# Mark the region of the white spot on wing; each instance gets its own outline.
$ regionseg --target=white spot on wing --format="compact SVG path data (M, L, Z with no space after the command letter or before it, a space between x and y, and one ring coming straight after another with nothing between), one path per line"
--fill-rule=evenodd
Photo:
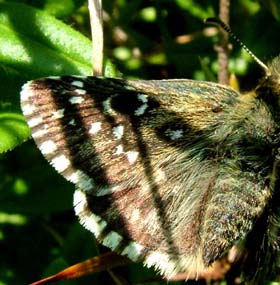
M67 169L70 165L71 164L69 160L70 159L67 159L65 155L61 155L56 157L51 160L51 163L58 172L62 172Z
M89 131L90 134L95 134L101 130L101 122L94 122L96 123L92 123L91 126L90 130Z
M144 264L148 267L154 266L158 270L164 275L170 278L175 274L184 271L187 267L189 276L195 276L193 278L197 277L197 273L206 270L202 257L201 248L198 249L194 256L194 254L185 255L176 260L170 255L166 253L158 251L150 251L145 257Z
M84 220L81 219L82 225L85 225L83 226L94 234L96 238L99 238L102 233L107 226L107 222L96 215L92 213L91 216Z
M92 189L94 185L93 179L92 179L86 174L82 171L80 170L78 170L74 172L68 177L67 178L68 180L75 184L80 188L85 191L88 191Z
M112 128L113 134L116 140L117 138L117 140L121 139L124 133L124 127L123 125L119 125L117 126L116 126Z
M76 87L83 88L84 87L84 83L83 82L79 80L76 80L72 82L71 85Z
M73 104L78 104L82 103L85 99L84 98L79 96L74 96L76 97L71 97L69 100L70 103Z
M77 94L81 95L85 95L86 94L86 90L82 89L76 89L74 90Z
M37 108L33 105L29 104L22 104L22 110L24 115L30 115L34 113L36 109Z
M143 115L148 107L147 103L144 103L144 104L137 109L136 109L134 113L136 117L137 116Z
M30 126L31 128L36 126L44 122L43 121L43 120L41 116L37 116L39 117L35 117L28 121L29 128Z
M169 128L166 132L166 133L169 137L171 140L175 140L183 137L183 131L182 129L174 130L169 130Z
M144 103L147 103L148 101L148 95L146 94L138 94L137 96L138 100Z
M131 91L135 91L135 88L129 85L124 85L123 88L125 88L127 90Z
M115 153L116 155L120 155L120 154L124 153L123 148L123 146L122 145L118 145L116 148L116 152Z
M40 145L39 146L40 151L41 149L42 154L46 154L44 155L50 154L56 151L57 150L57 146L52 140L48 140L44 142Z
M127 158L130 164L134 164L132 163L136 162L137 158L139 154L138 152L134 151L128 151L127 153L126 151Z
M87 206L87 199L86 194L79 190L76 190L74 194L74 207L76 215L78 215L80 219L80 223L87 229L93 233L96 237L97 238L99 238L102 233L107 226L107 222L105 221L100 217L90 212Z
M108 98L108 99L102 102L104 113L108 113L112 112L111 103L111 98Z
M141 256L142 250L143 252L144 247L137 243L133 241L131 241L124 249L121 254L126 256L130 258L132 261L137 262Z
M70 120L68 124L74 126L76 125L76 123L74 119L71 120L71 122Z
M35 138L39 138L44 136L49 133L48 132L46 129L41 129L37 131L32 134L32 137Z
M102 242L103 245L108 247L113 250L115 250L119 245L122 240L123 239L121 235L114 231L110 231L105 237Z
M64 113L65 109L59 109L59 110L52 112L52 114L55 119L59 119L64 117Z
M148 99L148 95L146 94L138 94L137 96L138 100L142 102L144 104L142 105L135 110L134 114L137 116L143 115L148 107L148 103L147 105Z
M84 178L83 175L84 177L84 173L80 170L78 170L74 172L69 176L67 178L68 180L75 184L77 184L80 180Z
M31 97L33 96L33 91L31 87L30 88L30 84L33 82L31 81L30 81L26 83L22 86L22 89L20 93L21 101L26 101Z
M145 261L145 265L146 263L147 267L150 267L156 264L161 260L167 258L164 255L160 253L155 251L156 252L152 252L146 256Z
M176 272L174 272L176 267L174 262L172 261L168 255L160 252L154 251L152 252L150 252L145 258L144 264L148 267L154 266L156 269L160 270L161 273L163 273L169 277L170 277Z
M77 215L79 215L85 210L87 198L86 200L86 194L80 190L76 190L74 193L73 202L74 208Z

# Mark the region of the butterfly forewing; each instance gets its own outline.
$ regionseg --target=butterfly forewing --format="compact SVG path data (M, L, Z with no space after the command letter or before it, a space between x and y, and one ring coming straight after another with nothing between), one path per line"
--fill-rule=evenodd
M251 229L253 220L262 212L261 208L271 194L254 170L244 172L240 163L234 159L234 153L240 151L239 145L258 153L260 146L254 146L255 138L249 127L244 122L246 113L252 112L256 103L252 100L244 101L239 94L231 89L218 84L188 80L136 81L90 77L65 76L31 81L24 86L21 96L23 112L32 131L32 135L42 153L63 176L77 185L74 202L76 211L85 227L92 231L103 244L135 261L142 260L149 266L153 265L166 275L185 270L197 272L207 266L218 257L236 241ZM241 211L236 215L228 214L228 210L239 207ZM226 122L230 118L235 124L229 126ZM246 216L237 223L238 215ZM240 134L233 129L239 128L242 123ZM241 236L235 234L238 227ZM260 165L268 162L260 160ZM232 144L228 142L229 135L231 139Z

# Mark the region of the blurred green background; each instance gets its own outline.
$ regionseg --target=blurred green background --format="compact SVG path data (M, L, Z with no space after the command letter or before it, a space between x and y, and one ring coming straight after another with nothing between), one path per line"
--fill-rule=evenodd
M19 103L20 88L26 81L43 76L65 74L80 74L89 75L91 71L90 34L87 4L84 0L21 0L17 1L0 1L0 195L0 285L20 285L27 284L64 268L69 265L97 254L94 237L79 225L72 209L72 198L74 186L67 182L46 162L29 137L29 131L21 114ZM218 69L217 56L214 47L218 41L219 35L213 27L203 24L203 19L219 15L218 1L195 0L149 0L104 0L105 54L117 71L118 76L129 78L160 79L167 78L190 78L202 80L214 80ZM263 62L268 62L279 54L280 46L280 5L278 0L234 0L230 7L230 26L235 33ZM263 73L261 69L237 44L233 43L230 59L230 73L236 74L242 90L249 90L255 86ZM128 284L136 284L155 273L151 270L147 270L139 264L126 267L116 271L127 280ZM61 284L115 284L108 273L104 272L74 281L66 281ZM155 281L144 284L163 284L167 281ZM207 284L203 281L194 282L186 284ZM213 284L229 284L225 280ZM113 72L109 66L109 72Z

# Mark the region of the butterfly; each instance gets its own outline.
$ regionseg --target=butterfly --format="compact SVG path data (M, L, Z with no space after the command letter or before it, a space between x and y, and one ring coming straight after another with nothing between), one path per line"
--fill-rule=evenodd
M277 191L280 156L279 114L279 57L266 69L266 75L253 92L242 94L226 86L215 83L184 79L162 80L131 80L85 76L63 76L43 78L26 83L21 92L21 104L23 113L32 132L32 136L41 152L55 169L69 181L75 184L74 207L82 225L94 234L98 241L108 248L137 262L141 260L146 266L155 268L162 274L169 277L179 272L199 273L228 251L234 245L245 239L253 230L256 222L262 218L269 208ZM278 224L267 218L267 237L278 231ZM268 244L276 243L269 236Z

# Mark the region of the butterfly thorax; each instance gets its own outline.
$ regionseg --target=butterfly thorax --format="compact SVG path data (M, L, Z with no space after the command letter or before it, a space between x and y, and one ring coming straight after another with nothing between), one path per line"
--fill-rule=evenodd
M276 56L273 60L266 71L266 75L260 82L256 89L256 94L259 99L263 100L270 110L271 114L275 117L276 122L280 122L280 58Z

